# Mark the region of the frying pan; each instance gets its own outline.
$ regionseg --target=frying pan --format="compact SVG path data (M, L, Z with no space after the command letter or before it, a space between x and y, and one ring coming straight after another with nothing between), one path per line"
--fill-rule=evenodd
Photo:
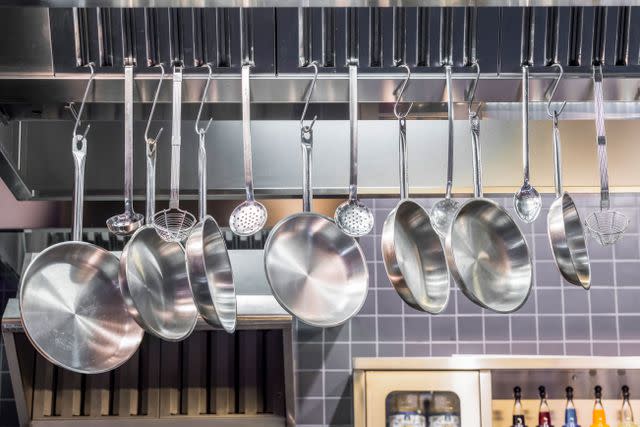
M433 226L429 215L423 207L408 197L407 147L406 142L406 113L400 116L394 108L399 124L400 158L400 190L401 200L393 211L388 216L383 225L381 245L385 269L389 280L403 300L414 309L434 314L442 312L446 307L449 295L449 274L441 241ZM407 79L401 90L400 98L406 86Z
M585 289L590 289L590 264L583 224L573 200L569 193L562 190L560 132L558 126L559 115L564 107L563 105L560 110L551 112L548 107L548 113L553 119L553 138L556 198L551 205L547 216L548 236L556 264L563 277L570 283L577 286L581 286ZM563 73L562 67L558 64L554 65L560 69L560 74L549 99L551 100Z
M195 327L198 313L194 302L185 264L185 253L180 243L167 241L160 237L153 225L155 206L155 187L156 141L145 136L147 144L147 186L146 225L137 230L124 248L120 260L119 278L121 291L131 315L147 332L167 341L179 341L188 337ZM181 126L174 114L172 127ZM156 101L162 80L161 77L156 94ZM153 108L146 128L148 129L153 113Z
M76 121L72 143L74 166L74 210L72 234L73 241L59 243L49 247L39 254L28 266L21 278L19 298L21 319L27 336L36 349L49 361L61 367L78 373L91 374L109 371L125 363L137 350L143 337L143 331L129 314L118 285L118 260L115 255L97 246L81 241L84 189L84 174L87 142L85 136L76 133L79 121ZM83 113L81 107L78 117Z
M533 271L528 245L522 233L515 222L503 208L493 201L482 197L482 189L480 172L479 123L478 114L470 112L472 140L474 182L474 198L465 202L456 213L451 226L451 233L447 236L445 248L447 261L452 276L464 294L471 300L482 307L501 313L507 313L515 311L525 303L532 287Z
M312 127L302 126L301 137L303 153L303 204L304 212L292 215L278 222L270 233L265 245L264 265L267 278L274 296L284 309L309 325L320 327L330 327L340 325L358 313L365 301L368 289L368 270L363 252L355 239L345 234L332 220L327 217L310 212L312 199L311 178Z
M211 325L222 328L232 334L236 329L237 305L233 274L230 260L224 238L220 229L214 218L206 214L206 182L207 181L205 135L212 121L203 129L198 128L201 114L212 73L211 67L207 64L209 68L209 78L206 84L195 124L195 130L199 137L198 165L199 187L199 221L192 231L186 243L187 269L194 300L200 314Z

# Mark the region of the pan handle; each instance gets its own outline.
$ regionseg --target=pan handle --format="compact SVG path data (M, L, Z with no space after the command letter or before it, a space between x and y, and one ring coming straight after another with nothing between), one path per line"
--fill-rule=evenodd
M82 241L83 216L84 182L85 171L86 151L87 140L84 135L77 134L72 137L72 150L74 165L74 179L73 208L72 240L77 241Z
M349 73L349 106L350 128L350 175L349 200L357 200L357 194L358 162L358 74L357 65L350 63L348 67Z
M398 117L399 129L399 145L400 167L400 197L402 201L408 197L408 178L407 157L406 124L406 117Z
M480 122L479 117L475 114L469 116L471 129L472 143L473 172L474 192L475 198L483 197L482 182L481 159L479 143L480 133Z
M561 197L563 192L563 187L561 171L561 164L560 133L558 125L559 118L559 114L554 110L553 123L553 138L554 160L554 168L555 190L557 198Z
M301 129L301 141L303 164L303 212L311 212L312 208L312 201L313 197L312 190L312 155L313 131L310 126L303 126Z
M172 209L177 209L179 205L180 164L181 138L181 125L182 81L182 67L175 66L173 72L173 80L172 135L171 173L170 199L169 206Z

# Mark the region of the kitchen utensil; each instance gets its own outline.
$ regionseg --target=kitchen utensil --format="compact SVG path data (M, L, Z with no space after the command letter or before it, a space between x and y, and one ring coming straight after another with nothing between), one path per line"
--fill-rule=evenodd
M182 68L174 65L173 74L172 127L171 181L169 208L156 213L153 218L153 223L156 230L160 237L169 242L180 242L186 239L190 233L196 222L194 215L187 211L179 208L180 159L181 141L182 77Z
M78 373L93 374L109 371L126 362L137 350L143 337L143 331L129 315L118 285L118 259L114 254L94 245L81 241L84 189L84 175L86 155L88 125L84 135L77 132L87 96L94 77L94 69L91 63L91 76L87 85L73 131L72 148L74 165L73 224L72 230L73 240L56 244L47 248L33 259L21 277L19 297L21 319L27 337L43 357L58 366Z
M523 184L519 190L514 196L514 207L517 215L523 222L528 223L535 221L541 210L542 203L540 193L530 184L529 175L529 135L528 122L529 86L529 65L525 64L522 67L522 127L523 149L523 168L524 180Z
M623 213L614 210L610 210L609 187L608 180L608 169L607 146L604 117L604 106L602 85L603 79L602 69L601 65L593 65L595 120L596 126L601 189L600 196L600 211L591 213L587 218L585 223L591 235L595 238L597 242L604 246L613 244L621 238L626 231L630 221Z
M368 290L368 270L363 252L355 239L347 235L329 218L311 212L312 196L312 178L311 163L313 136L312 126L301 125L301 141L303 157L303 212L289 216L277 223L270 233L265 244L264 261L266 276L274 296L284 309L309 325L320 327L331 327L344 323L358 312L364 303ZM316 83L312 83L307 102Z
M493 201L482 197L481 170L479 139L479 119L477 113L471 111L472 95L469 104L472 144L475 198L467 201L461 205L452 222L450 234L446 238L445 250L450 272L464 294L475 303L485 308L501 313L513 312L525 303L532 287L533 275L532 263L526 240L515 222L502 207ZM472 94L475 94L480 71L476 63L477 75Z
M547 106L547 114L553 119L553 138L556 198L551 204L547 218L547 228L549 240L556 264L563 277L570 283L589 290L590 284L590 262L582 222L575 204L569 193L563 191L562 185L561 162L560 132L558 126L559 117L565 107L566 102L557 110L551 111L550 105L563 73L561 64L552 64L559 69L559 77L555 82Z
M235 208L230 217L229 224L232 231L236 234L242 236L249 236L254 234L263 229L267 219L267 211L264 205L255 200L253 183L252 160L252 145L250 106L250 64L243 64L241 74L242 108L244 171L245 178L246 200Z
M444 238L448 232L454 215L459 206L458 202L452 199L451 195L452 189L453 165L454 132L453 127L453 100L451 78L451 65L446 65L445 68L447 91L448 101L448 146L447 181L446 186L445 199L438 201L433 207L431 211L431 224L438 235Z
M147 224L136 231L124 248L120 258L119 282L121 291L131 315L146 331L164 340L171 341L179 341L188 337L194 329L198 315L188 278L184 250L179 242L167 241L160 236L152 224L155 210L155 176L157 149L157 142L163 129L160 130L155 138L150 138L148 134L164 75L164 67L160 65L162 74L157 87L153 103L145 131L147 165L146 192L146 208Z
M349 103L350 125L350 146L351 150L350 159L350 176L349 199L338 206L335 212L335 221L342 231L348 235L354 237L359 237L367 234L372 230L374 223L373 213L365 204L358 200L357 194L358 156L358 108L357 77L357 65L353 64L349 64Z
M199 138L198 165L199 189L199 220L186 242L187 268L189 280L195 303L201 316L210 324L216 327L220 327L232 334L236 329L237 305L233 274L231 264L224 237L215 219L206 213L207 163L205 140L205 135L211 124L211 118L204 129L198 127L202 111L212 76L212 67L206 63L209 73L195 123L195 130Z
M395 209L391 211L383 225L381 245L385 269L389 280L403 300L415 309L434 314L442 312L447 305L449 294L449 275L442 243L426 210L416 202L408 198L407 146L406 141L406 117L409 112L398 114L397 106L403 94L410 77L410 69L404 65L408 73L393 111L399 122L400 193L401 199Z
M123 213L111 217L106 221L107 226L111 233L118 235L126 236L130 235L142 226L144 222L144 218L142 214L136 213L133 208L133 98L134 84L133 65L125 65L124 70L124 139L125 143L124 152L124 199L125 209Z

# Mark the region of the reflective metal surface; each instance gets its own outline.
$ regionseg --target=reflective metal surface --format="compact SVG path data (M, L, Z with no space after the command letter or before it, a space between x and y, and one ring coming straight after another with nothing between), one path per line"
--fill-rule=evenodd
M189 336L195 327L198 315L188 278L185 262L185 252L179 243L167 242L158 235L153 226L147 225L136 231L122 253L120 261L119 276L122 293L126 300L131 314L146 331L168 341L179 341Z
M480 198L470 200L462 205L453 221L450 235L446 240L446 254L452 276L464 294L480 306L501 313L507 313L515 311L525 303L532 287L533 271L527 243L517 225L504 209L492 200Z
M434 314L440 313L446 308L449 295L449 274L444 253L440 239L434 230L428 215L424 208L413 200L405 199L389 214L383 226L382 239L382 253L386 272L389 279L396 290L405 302L415 309Z
M565 192L551 204L547 219L548 235L556 263L561 274L569 283L589 289L590 285L590 264L583 225L577 209L570 195Z
M118 259L111 253L88 243L80 242L64 242L50 247L38 255L29 265L21 278L20 297L20 308L24 329L30 340L43 356L57 365L79 373L97 373L112 370L127 361L137 350L143 336L143 331L128 313L118 286Z
M221 327L227 332L232 333L236 327L237 309L236 294L233 273L229 256L223 236L215 220L210 216L205 216L194 228L186 243L187 269L194 300L201 316L211 325Z
M286 310L306 323L320 327L331 327L341 324L359 312L366 298L368 287L368 272L363 252L355 239L344 234L333 221L326 217L311 213L301 213L289 217L281 221L272 229L265 246L264 264L267 277L275 298Z

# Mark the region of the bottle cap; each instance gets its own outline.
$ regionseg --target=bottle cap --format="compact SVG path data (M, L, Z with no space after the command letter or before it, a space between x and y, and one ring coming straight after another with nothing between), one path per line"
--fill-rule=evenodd
M598 385L596 385L594 389L595 393L595 398L597 399L601 399L602 395L602 387Z
M519 399L521 398L521 388L518 386L517 386L513 388L514 398Z
M630 396L629 389L630 388L626 385L624 385L622 386L622 390L623 398L627 400L628 400Z
M566 392L566 396L567 400L573 400L573 391L574 391L572 387L571 386L567 386L565 390Z
M547 398L546 397L546 391L545 387L541 385L541 386L538 387L539 395L541 399Z

